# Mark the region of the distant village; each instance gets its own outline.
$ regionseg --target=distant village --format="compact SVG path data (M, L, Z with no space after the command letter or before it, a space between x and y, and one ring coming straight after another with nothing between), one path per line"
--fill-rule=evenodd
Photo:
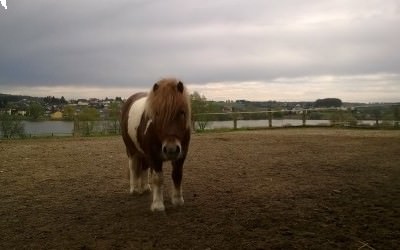
M29 118L34 120L38 119L51 120L72 120L84 111L95 110L96 119L103 120L116 119L117 115L124 100L120 97L100 99L96 98L71 100L67 100L63 97L57 98L53 96L41 97L20 96L12 95L0 94L0 114L6 114ZM196 92L191 95L192 101L192 110L194 114L203 113L219 113L242 112L254 112L270 110L285 112L301 113L304 109L311 110L318 110L322 108L329 108L339 110L353 110L358 107L380 106L394 105L391 104L343 103L339 98L331 98L319 99L313 102L289 102L267 101L230 100L224 101L210 101Z
M63 97L59 98L51 97L46 97L42 98L23 96L14 96L1 94L0 97L0 114L15 115L25 117L32 116L31 112L39 112L42 118L54 120L72 119L68 116L74 116L79 114L86 108L91 108L97 111L100 119L106 119L109 117L112 107L119 108L123 101L119 96L114 99L107 98L103 99L92 98L88 99L67 100Z

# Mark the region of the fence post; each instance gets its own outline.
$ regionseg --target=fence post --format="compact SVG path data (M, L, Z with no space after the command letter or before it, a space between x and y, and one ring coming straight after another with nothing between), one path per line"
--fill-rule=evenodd
M272 128L272 113L271 109L268 109L268 127L271 128Z
M394 124L393 123L394 127L395 128L399 128L399 121L400 117L399 106L393 106L393 110Z
M233 129L236 130L237 128L237 116L235 112L235 108L233 106L232 111L233 125Z
M306 116L307 110L303 109L302 114L302 126L305 127L306 125Z
M79 136L80 132L79 120L77 116L75 114L74 119L74 123L73 134L74 138L75 136Z

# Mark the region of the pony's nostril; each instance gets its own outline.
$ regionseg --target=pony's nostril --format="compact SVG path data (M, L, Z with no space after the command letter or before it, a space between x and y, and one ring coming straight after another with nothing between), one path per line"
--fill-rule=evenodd
M163 146L162 150L164 154L167 154L167 147L165 146Z
M175 151L178 155L180 153L181 149L179 146L176 146L176 151Z

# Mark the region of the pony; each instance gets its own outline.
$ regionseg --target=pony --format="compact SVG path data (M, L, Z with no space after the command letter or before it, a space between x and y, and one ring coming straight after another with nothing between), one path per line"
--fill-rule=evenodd
M172 172L173 186L172 190L171 201L174 206L180 206L184 204L182 192L182 184L183 166L188 152L191 134L191 112L190 99L186 88L181 81L173 78L164 78L155 83L148 93L136 93L129 97L123 105L121 109L121 130L122 136L126 149L129 165L130 194L137 193L141 194L146 191L152 191L152 197L151 211L165 211L163 193L163 163L170 161L172 164Z

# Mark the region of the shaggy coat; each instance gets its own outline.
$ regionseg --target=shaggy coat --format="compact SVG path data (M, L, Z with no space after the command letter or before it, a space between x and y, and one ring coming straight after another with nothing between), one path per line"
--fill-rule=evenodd
M141 193L152 188L153 194L153 202L151 206L152 211L156 210L161 211L165 209L163 201L163 176L162 172L163 162L167 161L171 161L173 169L172 174L174 185L171 197L173 205L183 205L182 188L181 188L183 165L188 151L191 133L190 102L189 96L185 86L181 81L174 79L162 79L153 85L152 90L148 93L137 93L128 98L124 104L121 111L121 126L123 139L129 160L130 180L130 193L136 192ZM149 176L147 170L150 169Z

